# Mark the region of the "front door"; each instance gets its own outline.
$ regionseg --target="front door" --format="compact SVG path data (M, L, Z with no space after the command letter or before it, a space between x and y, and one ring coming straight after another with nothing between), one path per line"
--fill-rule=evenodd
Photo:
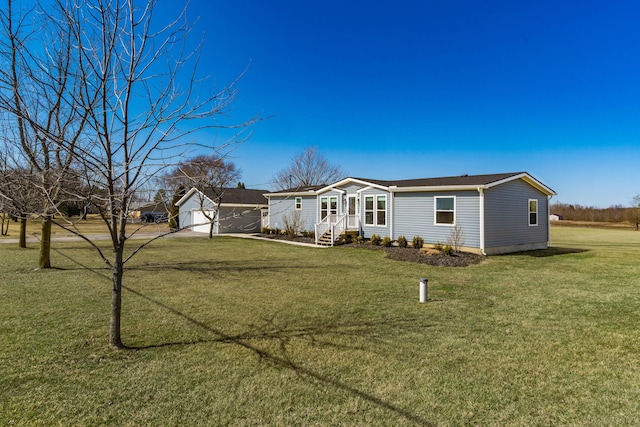
M357 227L357 210L356 195L351 195L347 197L348 215L348 219L347 223L349 228Z

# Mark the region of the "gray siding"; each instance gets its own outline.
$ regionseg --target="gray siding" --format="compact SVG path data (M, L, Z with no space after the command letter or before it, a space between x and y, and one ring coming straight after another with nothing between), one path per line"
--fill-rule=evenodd
M521 180L516 180L485 190L485 248L514 246L538 244L545 245L548 240L548 200L546 195ZM528 199L538 199L538 226L529 226Z
M394 234L393 238L397 239L402 234L410 241L414 236L421 236L427 244L447 243L454 227L449 225L435 225L435 216L434 201L436 196L455 196L456 200L455 213L455 224L462 228L463 234L462 246L474 248L480 248L479 197L478 191L462 191L458 192L428 192L396 193L394 200Z
M225 207L224 203L218 212L218 220L217 229L218 233L250 233L259 232L261 227L261 213L259 208L247 207Z
M269 199L269 227L283 229L284 227L284 217L290 213L295 211L295 197L291 196L271 196ZM302 226L302 230L313 231L316 223L316 196L302 196L302 209L300 210Z
M184 228L190 226L192 218L191 212L195 210L200 210L201 206L200 207L201 202L200 198L197 193L194 193L186 200L179 206L179 227ZM213 209L213 204L209 200L205 198L204 202L204 206L205 210Z

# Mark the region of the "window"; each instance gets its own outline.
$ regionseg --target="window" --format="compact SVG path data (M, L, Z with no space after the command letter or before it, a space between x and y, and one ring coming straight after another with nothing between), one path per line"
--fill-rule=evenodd
M300 197L295 197L295 209L297 210L301 210L302 208L302 198Z
M449 197L435 197L435 224L450 225L455 225L455 199L454 195Z
M365 225L373 225L374 223L374 197L372 196L365 196Z
M386 226L386 195L380 195L378 196L365 196L365 225Z
M323 220L327 217L328 211L328 198L326 197L322 197L321 200L321 207L320 214L321 220Z
M329 214L336 215L337 215L338 198L336 197L330 197L330 203L329 210L330 210Z
M538 200L536 199L529 199L528 203L529 219L529 225L532 226L537 226L538 224Z
M383 196L377 196L376 211L376 225L381 226L386 226L386 196L382 195Z

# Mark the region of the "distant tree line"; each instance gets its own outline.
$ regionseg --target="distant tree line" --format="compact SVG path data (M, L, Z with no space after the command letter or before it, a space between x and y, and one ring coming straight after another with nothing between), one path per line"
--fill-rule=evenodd
M621 205L614 205L607 208L599 208L591 206L584 206L577 204L568 204L557 202L551 205L550 213L561 217L564 220L599 222L608 222L617 223L628 222L636 226L636 229L640 228L640 195L634 197L631 207L625 207Z

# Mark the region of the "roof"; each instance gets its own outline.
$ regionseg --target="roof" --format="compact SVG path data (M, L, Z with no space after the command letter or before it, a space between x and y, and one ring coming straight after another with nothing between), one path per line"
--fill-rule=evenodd
M264 195L269 191L260 189L223 188L221 189L208 188L204 190L204 195L212 201L218 200L220 198L220 205L267 205L267 200ZM194 192L199 191L194 187L181 198L175 205L179 206L193 194Z
M443 177L397 180L381 180L365 178L348 177L329 185L279 191L270 194L298 194L302 193L313 194L326 191L349 182L358 182L363 184L376 186L395 191L416 191L460 189L475 189L479 187L487 188L517 179L522 179L539 190L548 195L556 195L554 191L524 171L506 173L475 175L464 175Z

